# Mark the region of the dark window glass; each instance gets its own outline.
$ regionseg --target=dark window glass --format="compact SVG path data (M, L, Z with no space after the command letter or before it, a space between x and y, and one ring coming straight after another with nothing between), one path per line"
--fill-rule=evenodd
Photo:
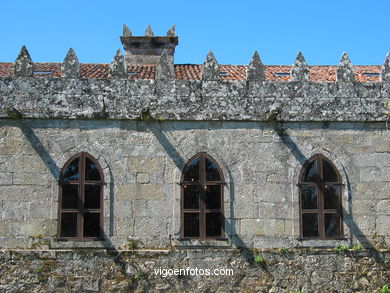
M100 214L98 213L85 213L84 216L84 224L83 231L84 237L99 237L100 233L100 220L99 222Z
M221 237L222 233L223 221L223 176L216 162L209 156L205 153L200 153L189 161L183 171L183 181L181 182L182 190L181 237L188 237L202 239Z
M315 160L316 161L312 161L306 168L302 178L303 178L302 182L313 182L317 181L317 161Z
M337 186L330 186L326 185L325 184L323 193L324 195L324 208L327 209L338 209L339 207L339 187Z
M325 235L328 237L336 237L340 236L340 218L338 214L330 213L325 213Z
M314 186L303 185L301 188L302 204L302 208L305 209L317 209L317 188Z
M326 182L337 182L338 180L337 174L336 173L333 167L332 167L330 163L325 160L322 160L323 166L323 181Z
M312 213L305 213L303 214L302 215L303 235L303 237L317 237L319 236L318 227L318 214Z
M200 161L200 157L196 158L188 165L184 175L184 181L199 181L199 173L200 165L199 167Z
M62 209L76 209L78 208L79 194L78 190L79 186L78 184L68 184L62 186Z
M94 181L100 181L101 178L100 177L99 171L96 165L93 161L88 158L86 158L85 175L85 180Z
M101 186L99 185L91 185L87 184L85 185L84 204L84 208L87 209L99 209L100 207L100 192Z
M200 236L199 221L199 213L184 213L184 237L198 237Z
M61 216L61 236L64 237L76 237L77 235L77 213L62 213Z
M205 157L206 181L219 181L220 179L220 175L217 167L212 161Z
M184 188L184 199L183 205L184 209L199 209L200 188L200 186L194 185L193 185L185 185Z
M220 209L221 207L221 185L208 185L206 186L205 199L206 209Z
M71 180L78 180L79 178L79 158L76 158L66 167L63 173L63 182L66 183L70 181Z
M61 171L60 183L61 181L59 209L59 227L58 236L61 238L73 238L79 240L83 240L83 238L96 238L102 236L103 225L102 220L103 207L102 204L102 191L104 178L101 176L102 172L99 165L91 156L82 151L75 159L71 158Z
M213 213L206 213L206 236L215 236L213 237L221 236L221 226L222 222L221 215L220 213L216 213L212 212Z
M301 193L300 201L302 210L300 215L302 224L301 236L323 239L342 237L343 234L341 222L342 217L341 190L342 190L340 178L337 171L329 160L319 153L311 158L303 171L300 179Z

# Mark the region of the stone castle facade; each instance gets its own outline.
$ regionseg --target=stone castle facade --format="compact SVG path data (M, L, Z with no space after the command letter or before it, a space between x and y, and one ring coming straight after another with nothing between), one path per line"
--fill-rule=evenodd
M298 249L360 246L368 251L390 248L390 136L388 121L390 113L390 60L388 54L383 66L353 66L345 53L338 66L308 66L300 52L292 67L275 67L263 65L256 51L248 66L219 65L210 51L203 65L174 65L174 53L178 40L172 27L166 37L155 37L149 27L144 37L134 37L126 26L121 40L125 50L125 57L118 51L110 65L79 64L74 50L70 49L63 63L34 64L24 46L14 64L0 63L0 247L8 251L16 248L24 250L39 249L52 252L76 249L105 249L119 251L134 249L203 250L250 251L254 249L291 248Z

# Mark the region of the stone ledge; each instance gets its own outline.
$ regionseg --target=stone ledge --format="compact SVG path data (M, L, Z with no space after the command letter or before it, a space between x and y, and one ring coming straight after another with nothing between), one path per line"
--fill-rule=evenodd
M303 239L299 239L299 238L294 241L296 247L307 248L311 247L322 248L332 248L340 246L345 246L349 247L351 243L351 240L346 238L345 239L329 240L319 240Z
M171 241L171 245L175 248L180 250L181 249L221 249L232 248L232 244L231 243L228 239L220 240L184 240L176 239L178 240L173 240Z

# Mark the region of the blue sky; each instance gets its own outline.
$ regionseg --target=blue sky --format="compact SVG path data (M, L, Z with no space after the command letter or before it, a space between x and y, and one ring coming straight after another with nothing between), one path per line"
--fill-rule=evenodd
M176 48L175 64L192 63L198 64L203 63L208 51L212 50L220 64L247 64L254 50L258 50L264 64L289 65L293 63L298 51L302 51L308 63L313 65L338 64L342 52L346 51L354 65L383 64L386 53L390 51L390 0L353 1L333 0L312 1L259 0L255 1L243 0L206 1L202 0L192 1L134 1L46 0L3 0L0 6L2 11L0 21L0 62L14 62L22 45L26 45L34 62L61 62L69 48L73 47L80 61L84 63L110 63L116 50L122 47L119 37L122 33L122 25L126 23L134 35L143 35L148 24L152 26L155 35L165 35L172 24L176 24L176 32L179 37L179 44Z

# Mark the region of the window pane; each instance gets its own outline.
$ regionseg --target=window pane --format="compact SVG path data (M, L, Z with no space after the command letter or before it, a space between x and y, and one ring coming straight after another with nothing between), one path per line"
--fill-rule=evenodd
M303 214L302 215L303 237L317 237L319 236L318 229L318 214L310 213L305 213Z
M183 188L184 197L183 201L183 205L184 209L199 209L199 208L200 186L194 185L185 185Z
M221 185L207 185L206 188L205 199L206 209L220 209L221 207Z
M184 213L184 237L198 237L200 236L199 229L199 213Z
M301 189L302 209L317 209L317 189L315 186L311 186L303 185L301 188Z
M61 237L76 237L77 235L77 213L61 213Z
M100 207L100 192L101 186L99 185L87 185L89 184L85 185L84 205L85 210L86 209L99 209Z
M102 180L101 179L98 169L97 165L91 160L88 158L86 158L85 180L98 181Z
M199 181L199 168L200 158L198 157L199 158L195 158L187 167L185 171L184 177L184 181Z
M340 188L336 186L329 186L325 185L324 190L324 208L327 209L337 209L339 208L340 196L339 197L340 192Z
M206 236L221 236L222 218L220 213L206 213Z
M68 184L66 185L62 185L62 199L61 208L64 209L77 209L78 207L79 194L78 190L79 186L78 184Z
M338 180L336 172L329 162L325 160L322 160L323 166L323 181L328 182L338 182Z
M312 161L306 168L302 177L302 181L305 182L315 182L317 178L317 161L315 160L316 161Z
M100 214L98 213L85 213L84 216L84 222L83 233L84 237L99 237L100 233Z
M65 183L71 180L78 180L79 178L79 158L76 158L66 167L63 173L63 182Z
M340 216L337 214L326 213L325 216L325 233L326 237L339 237L340 235Z
M206 180L207 181L219 181L220 179L220 175L216 165L210 160L207 158L205 158Z

